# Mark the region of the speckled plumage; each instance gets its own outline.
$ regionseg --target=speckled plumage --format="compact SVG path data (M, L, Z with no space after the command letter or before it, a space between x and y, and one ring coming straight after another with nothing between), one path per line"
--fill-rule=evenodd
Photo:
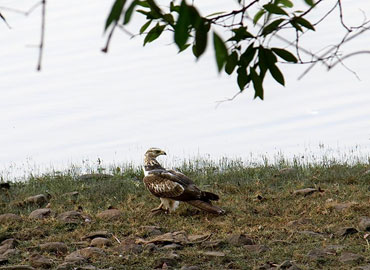
M156 148L151 148L145 153L144 160L144 176L143 181L148 190L155 196L161 198L161 204L156 208L151 211L156 211L162 209L169 212L173 212L177 207L180 201L186 202L200 209L216 214L223 214L224 210L216 206L212 205L211 200L217 200L219 199L218 195L208 192L200 190L190 178L179 172L172 170L167 170L160 165L156 158L158 155L167 155L163 150Z

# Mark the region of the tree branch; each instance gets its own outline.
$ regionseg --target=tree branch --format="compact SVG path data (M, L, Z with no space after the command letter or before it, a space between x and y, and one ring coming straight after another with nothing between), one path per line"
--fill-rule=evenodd
M41 35L39 49L39 56L38 60L37 71L40 71L41 69L42 59L44 46L45 32L45 26L46 8L46 0L42 0L41 5L42 3L42 10L41 27Z

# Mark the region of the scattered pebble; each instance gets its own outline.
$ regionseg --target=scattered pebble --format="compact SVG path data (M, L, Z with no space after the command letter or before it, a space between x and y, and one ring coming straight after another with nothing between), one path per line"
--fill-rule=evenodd
M51 216L52 212L49 208L40 208L42 209L37 209L31 212L29 216L30 219L43 219L48 217Z
M255 244L252 238L244 234L233 234L229 237L228 237L226 241L231 245L236 246L251 245Z
M66 254L68 250L68 248L66 244L62 242L47 242L49 243L40 244L40 250L43 251L59 254Z
M22 222L22 218L19 216L15 214L11 213L4 213L6 214L1 214L0 217L0 224L10 223L21 222Z
M101 248L111 246L112 244L110 240L106 238L101 237L97 237L92 240L90 245L93 247L96 247Z
M370 231L370 217L361 217L359 224L359 226L358 224L360 230L363 231Z
M37 194L39 195L31 196L29 197L24 200L24 204L28 205L33 204L40 206L43 206L47 204L50 197L50 195L47 196L43 194Z
M347 252L342 252L341 257L340 255L339 261L346 264L356 264L362 262L364 259L364 257L358 254Z
M51 268L54 262L50 259L38 254L30 257L30 264L34 267L38 269L49 268Z
M350 227L344 227L339 229L335 232L335 236L336 235L341 237L351 235L359 232L358 231L356 228Z
M110 209L103 211L97 214L96 217L102 219L108 220L112 220L120 218L122 215L122 211L121 211L117 209Z

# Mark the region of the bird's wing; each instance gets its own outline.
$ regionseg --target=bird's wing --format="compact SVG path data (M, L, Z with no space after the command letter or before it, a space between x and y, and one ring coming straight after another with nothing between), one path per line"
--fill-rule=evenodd
M180 178L183 182L189 185L192 184L194 184L194 182L188 177L182 173L174 170L166 170L169 172L174 175L175 175Z
M183 201L200 199L202 192L194 185L167 170L152 170L144 177L143 181L150 192L154 195L158 197L167 198L171 198L175 200Z

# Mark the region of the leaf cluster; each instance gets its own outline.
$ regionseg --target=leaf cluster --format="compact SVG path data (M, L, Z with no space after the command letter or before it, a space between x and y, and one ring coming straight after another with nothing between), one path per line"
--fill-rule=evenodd
M184 0L170 2L169 7L165 9L158 6L154 0L116 0L113 5L106 21L105 30L116 25L124 26L129 23L134 13L144 15L146 20L139 30L140 35L144 35L144 45L152 42L159 38L164 31L169 31L173 33L173 41L181 52L191 47L193 55L198 59L205 53L210 38L212 37L216 63L219 72L223 71L229 75L236 73L236 79L238 87L242 92L252 84L255 92L255 98L263 99L264 95L263 83L268 73L280 84L285 86L285 78L279 67L281 63L299 63L297 52L293 53L286 48L273 47L271 41L281 29L291 29L299 33L316 30L313 25L304 16L316 6L313 0L304 0L308 8L306 12L294 10L294 3L290 0L275 0L265 1L265 5L261 5L258 0L245 2L239 1L240 9L229 12L219 12L205 16L203 16L196 6Z

